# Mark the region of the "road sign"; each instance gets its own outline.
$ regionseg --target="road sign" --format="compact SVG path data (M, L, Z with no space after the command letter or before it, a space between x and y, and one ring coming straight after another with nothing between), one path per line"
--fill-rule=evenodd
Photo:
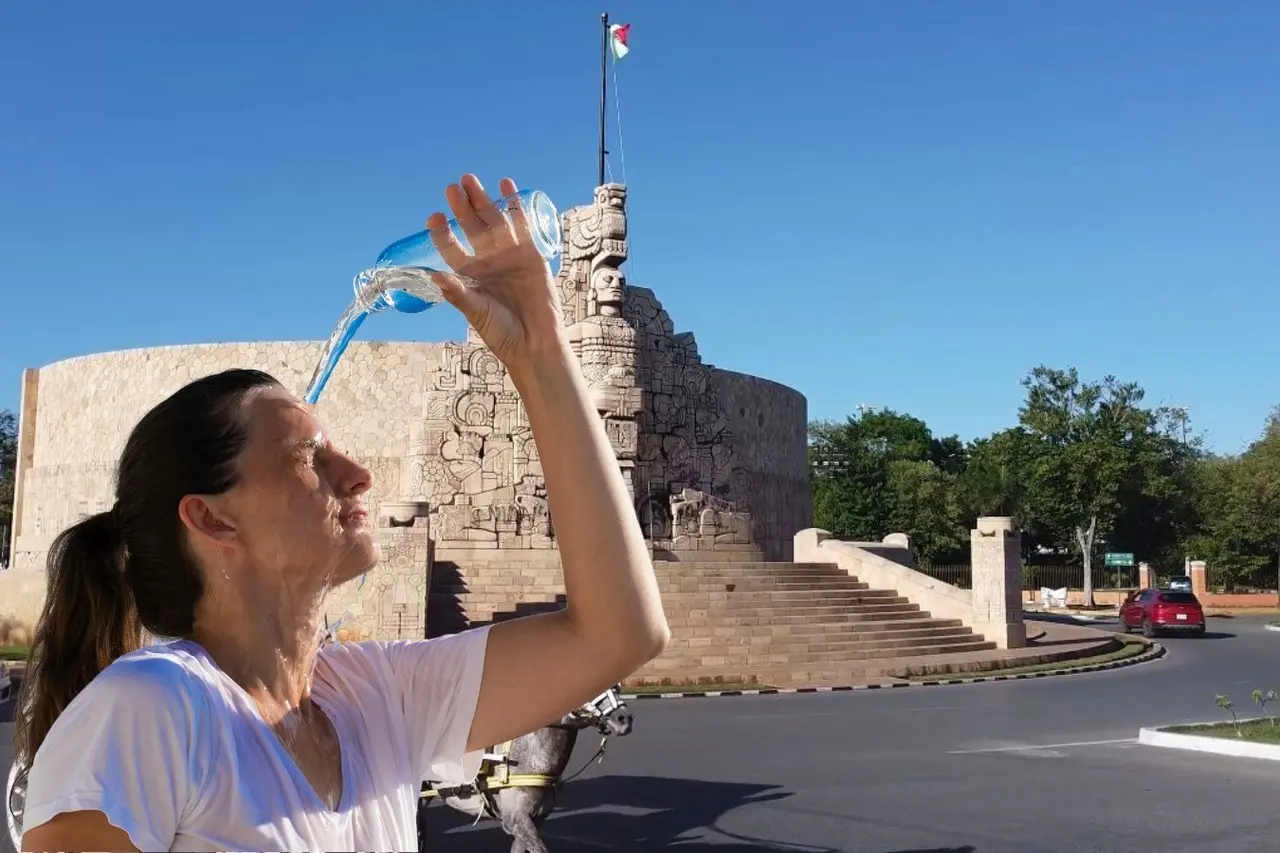
M1135 565L1133 553L1106 553L1104 557L1106 567L1131 567Z

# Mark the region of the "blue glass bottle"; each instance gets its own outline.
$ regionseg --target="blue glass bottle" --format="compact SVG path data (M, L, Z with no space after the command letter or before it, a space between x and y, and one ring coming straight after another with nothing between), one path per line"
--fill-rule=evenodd
M423 230L396 241L382 251L373 267L357 276L354 285L356 296L370 313L389 308L405 313L419 313L442 299L437 289L423 273L433 271L452 271L435 247L429 231ZM562 249L560 218L557 210L546 194L538 190L523 190L511 197L503 199L493 205L505 216L512 205L517 203L523 208L537 249L544 258L552 260ZM455 218L447 223L458 241L467 252L471 249ZM378 280L383 293L376 296L367 292L369 282ZM389 287L396 283L403 283L405 288Z
M418 313L443 300L438 288L430 278L430 272L453 272L434 246L429 231L423 230L399 240L384 249L373 266L356 275L353 284L356 298L339 320L325 346L312 378L303 394L307 403L316 403L343 353L369 315L389 308L404 313ZM546 194L537 190L525 190L495 203L495 207L505 215L517 202L524 211L537 251L549 261L562 251L560 215ZM447 223L460 245L467 251L472 251L455 218Z

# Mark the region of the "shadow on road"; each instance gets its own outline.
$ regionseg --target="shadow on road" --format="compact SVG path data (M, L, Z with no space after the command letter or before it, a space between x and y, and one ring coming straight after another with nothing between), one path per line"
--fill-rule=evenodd
M1202 635L1191 637L1181 637L1177 634L1167 634L1163 633L1158 635L1158 639L1165 641L1170 639L1179 640L1185 640L1189 642L1198 642L1204 640L1215 640L1235 638L1237 635L1232 633L1212 631L1209 631Z
M1079 626L1089 626L1095 624L1101 625L1114 624L1118 622L1118 616L1114 613L1104 613L1094 614L1092 618L1084 619L1078 619L1074 615L1067 613L1024 612L1024 622L1047 622Z
M542 835L555 853L596 853L603 848L618 851L646 851L668 849L722 853L766 853L773 850L794 853L840 853L838 848L757 839L717 828L716 823L725 813L742 806L765 803L794 796L792 792L769 784L713 782L656 777L604 776L569 784L559 792L557 811L543 826ZM494 822L485 822L470 830L471 818L435 805L428 812L425 848L435 853L474 853L509 850L511 841ZM713 841L697 838L705 831Z

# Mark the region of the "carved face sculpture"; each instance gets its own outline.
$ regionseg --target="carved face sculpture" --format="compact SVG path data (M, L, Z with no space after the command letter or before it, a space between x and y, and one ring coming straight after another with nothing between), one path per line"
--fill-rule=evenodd
M597 304L602 307L609 307L616 308L621 305L623 299L624 279L621 273L617 269L599 268L592 274L592 284Z

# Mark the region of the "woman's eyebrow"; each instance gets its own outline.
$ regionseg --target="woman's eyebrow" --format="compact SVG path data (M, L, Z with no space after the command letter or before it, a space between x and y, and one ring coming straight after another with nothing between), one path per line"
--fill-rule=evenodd
M328 441L324 434L319 434L303 439L296 440L289 443L288 448L291 453L309 450L315 452L323 450L328 446Z

